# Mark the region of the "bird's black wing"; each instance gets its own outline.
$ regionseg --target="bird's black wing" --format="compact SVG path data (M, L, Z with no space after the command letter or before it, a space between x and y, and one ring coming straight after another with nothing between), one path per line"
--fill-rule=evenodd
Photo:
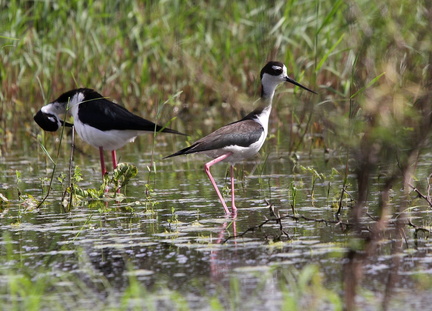
M102 131L113 130L127 130L150 131L160 131L170 133L183 134L175 130L165 128L150 121L140 117L132 113L123 107L104 98L96 98L92 99L89 99L79 104L78 117L82 123L90 125Z
M251 119L244 119L224 126L197 141L190 146L179 151L167 157L171 157L180 155L219 149L229 146L233 146L234 145L244 147L248 147L252 144L258 141L264 131L264 129L261 124Z

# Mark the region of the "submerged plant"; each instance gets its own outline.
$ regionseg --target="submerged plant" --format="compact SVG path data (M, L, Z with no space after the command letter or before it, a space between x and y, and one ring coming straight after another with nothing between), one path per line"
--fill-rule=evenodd
M92 188L84 189L76 185L76 183L82 180L81 170L76 166L74 172L72 179L74 182L66 190L71 196L67 205L69 209L73 206L77 206L93 200L105 200L109 198L115 199L117 202L122 200L122 194L120 193L120 189L124 189L129 182L131 178L135 177L138 173L136 166L126 163L119 163L117 167L112 174L105 174L102 183L98 189Z
M116 191L120 189L125 187L129 182L131 178L135 177L138 173L137 167L131 164L124 163L120 163L117 168L113 171L113 174L106 185L108 187L109 187L111 183L116 190ZM104 185L106 181L104 177Z
M306 173L310 173L312 177L311 178L311 186L310 195L313 205L314 199L315 201L314 194L314 193L316 182L319 179L323 180L326 177L321 173L320 173L315 169L309 166L307 167L302 166L304 165L300 165L300 170Z

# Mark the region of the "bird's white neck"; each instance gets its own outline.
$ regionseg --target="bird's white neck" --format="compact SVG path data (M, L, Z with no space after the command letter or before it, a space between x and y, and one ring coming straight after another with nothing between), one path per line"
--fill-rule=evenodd
M276 87L282 82L273 79L269 79L267 75L264 75L261 82L261 99L266 105L270 105L271 107L272 101L275 93Z
M259 114L256 115L256 119L257 118L259 123L263 126L265 133L265 137L267 134L268 125L269 121L269 117L271 112L272 106L270 101L270 104L266 105Z
M276 88L280 82L273 82L272 80L266 79L266 76L264 76L262 82L261 86L261 90L260 107L264 107L259 115L257 115L258 119L265 129L267 129L270 115L272 107L272 103Z
M69 100L68 106L70 110L71 115L75 118L73 119L77 119L78 113L78 107L80 103L84 101L85 97L83 93L81 92L80 92L76 94Z

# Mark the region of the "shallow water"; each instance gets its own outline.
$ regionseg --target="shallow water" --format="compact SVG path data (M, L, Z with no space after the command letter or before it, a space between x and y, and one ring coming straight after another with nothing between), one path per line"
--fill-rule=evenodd
M333 221L341 193L345 159L344 155L326 155L320 151L298 155L300 159L294 164L287 151L280 147L270 153L268 143L262 155L236 167L237 205L239 209L237 219L227 218L203 170L204 156L190 156L164 160L148 151L142 152L140 146L127 146L119 151L121 161L134 163L140 172L122 192L126 196L120 203L113 199L74 206L70 212L65 212L61 204L64 186L56 181L45 205L39 210L32 210L34 204L31 195L38 201L46 191L47 180L53 167L43 152L35 148L35 157L13 154L1 159L1 193L9 199L9 203L3 203L0 221L2 255L1 276L7 276L12 266L17 273L31 273L33 280L43 274L52 278L60 294L49 298L66 309L102 309L118 305L132 278L153 294L151 304L157 309L175 309L179 301L172 296L178 292L191 310L213 309L209 303L212 297L231 309L252 310L277 310L287 305L281 283L307 301L308 292L299 285L301 274L312 264L317 266L325 288L341 294L341 276L346 248L353 239L341 227L332 223L313 221L320 219ZM402 260L396 298L400 309L414 309L431 304L430 287L418 285L432 274L432 243L423 235L414 240L413 230L407 227L403 253L398 255ZM392 266L391 239L383 239L376 256L368 260L362 285L366 293L358 302L366 310L375 310L384 290L387 274ZM97 151L91 156L75 154L76 165L80 165L84 179L78 185L83 188L99 187L100 181ZM431 212L422 201L412 199L416 205L409 214L420 224L431 224ZM251 231L272 216L267 202L271 202L280 215L293 215L292 205L295 201L295 212L307 218L296 221L290 218L283 219L281 224L271 221ZM213 166L212 171L219 185L229 187L227 164ZM58 161L55 176L68 172L67 151ZM183 144L176 140L176 147L163 142L156 146L164 156ZM345 196L342 216L345 220L353 200ZM368 211L373 214L377 204L378 193L372 193ZM354 174L349 176L347 191L355 198ZM129 301L129 305L148 305L149 296ZM71 273L83 283L80 292L70 283ZM419 166L419 176L427 176L427 157ZM334 306L330 303L315 308L332 310ZM395 198L402 193L400 189L393 189ZM10 245L14 254L7 254L6 245ZM8 284L7 278L1 277L0 283ZM313 169L323 175L317 179ZM299 305L309 305L300 299ZM151 166L153 156L156 164Z

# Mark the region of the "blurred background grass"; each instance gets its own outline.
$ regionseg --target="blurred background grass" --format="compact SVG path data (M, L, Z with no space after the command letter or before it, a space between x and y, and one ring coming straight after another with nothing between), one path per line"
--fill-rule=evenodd
M0 118L3 154L17 148L24 148L27 140L16 134L23 130L31 139L40 132L31 118L39 108L65 91L77 87L91 87L136 113L153 120L161 119L165 122L178 115L177 121L170 126L192 134L197 131L205 134L216 127L235 120L252 109L251 103L259 94L259 71L268 59L284 61L293 78L320 93L316 98L299 92L303 96L280 96L278 100L289 104L276 106L277 113L273 113L273 130L282 125L289 127L290 150L317 147L335 149L342 145L359 146L360 134L371 124L364 120L374 119L373 133L394 144L395 131L409 130L425 113L413 104L430 86L430 65L432 42L430 35L432 13L426 1L395 0L388 3L365 1L227 1L141 1L133 0L111 1L30 1L0 0L0 80ZM202 127L194 125L190 120L197 116ZM281 87L279 93L293 92L291 88Z

